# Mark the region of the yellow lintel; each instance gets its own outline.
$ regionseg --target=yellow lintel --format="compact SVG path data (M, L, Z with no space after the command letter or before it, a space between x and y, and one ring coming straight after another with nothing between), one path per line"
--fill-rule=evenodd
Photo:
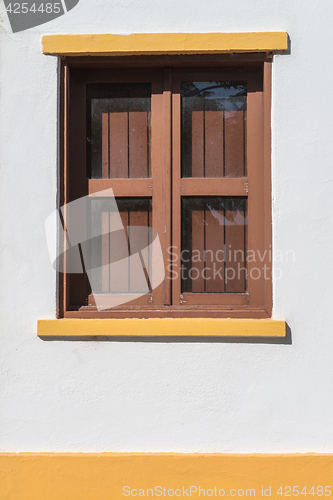
M69 319L47 320L38 320L37 335L41 337L68 337L123 336L158 337L162 336L209 337L286 337L286 325L284 321L268 319L243 319L169 318L152 318L150 319Z
M119 56L124 55L202 54L234 53L284 51L288 48L288 36L286 32L247 32L243 33L141 33L126 35L104 34L60 35L48 35L42 37L43 53L71 56L98 55L102 56L107 55Z

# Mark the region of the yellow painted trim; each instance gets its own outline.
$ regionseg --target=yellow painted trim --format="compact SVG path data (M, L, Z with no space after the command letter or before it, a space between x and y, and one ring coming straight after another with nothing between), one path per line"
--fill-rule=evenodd
M325 486L332 488L333 466L333 454L279 454L274 455L262 454L245 455L227 454L150 454L128 453L77 454L28 454L0 454L0 498L15 500L57 500L61 499L100 500L115 500L139 498L186 498L190 499L224 498L219 493L225 491L224 500L234 497L238 500L241 496L248 500L267 498L274 500L287 498L277 493L282 485L282 491L294 498L298 490L299 498L329 498L325 493ZM163 494L152 496L146 489L152 489ZM323 487L323 495L317 495L317 487ZM313 485L315 496L307 494ZM307 496L299 494L306 486ZM133 491L133 495L123 495L129 491ZM267 495L261 495L264 489ZM199 497L199 486L201 490Z
M104 34L64 35L48 35L42 37L43 53L52 54L79 56L88 55L113 55L117 56L126 55L194 54L205 54L230 53L285 51L288 46L288 36L286 32L249 32L245 33L141 33L126 35Z
M57 337L70 336L74 337L111 336L184 336L190 337L194 336L243 337L286 337L286 325L284 321L280 321L268 319L219 319L193 318L189 319L183 318L167 318L151 319L69 319L47 320L38 320L37 329L37 335L41 337Z

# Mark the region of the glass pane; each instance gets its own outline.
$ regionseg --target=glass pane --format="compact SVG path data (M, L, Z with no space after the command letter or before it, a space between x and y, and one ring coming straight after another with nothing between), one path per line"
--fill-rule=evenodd
M203 293L240 293L246 291L246 261L245 257L246 245L246 227L247 223L246 198L206 197L183 197L182 202L182 247L181 258L182 280L182 292Z
M97 179L106 178L145 178L150 177L150 122L151 100L151 85L147 83L125 83L121 84L87 84L87 150L88 172L91 178Z
M81 248L84 255L86 252L88 276L93 292L97 294L147 293L151 290L148 278L150 270L150 257L147 253L151 237L151 215L152 206L150 198L117 198L115 205L114 200L106 198L91 198L89 212L90 226L88 230L90 236L85 247Z
M245 127L247 100L246 82L228 82L207 81L203 82L182 82L181 89L182 163L182 177L244 177L246 170Z

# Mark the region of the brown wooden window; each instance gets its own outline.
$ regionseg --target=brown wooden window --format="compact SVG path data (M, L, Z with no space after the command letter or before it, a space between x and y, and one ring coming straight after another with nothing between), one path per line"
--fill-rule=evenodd
M270 151L270 61L263 56L233 60L226 57L209 60L193 57L143 59L140 68L137 61L123 58L113 62L101 60L100 69L92 68L89 61L67 60L63 66L63 157L61 179L61 205L88 196L91 209L87 222L88 227L103 229L104 234L98 245L87 245L83 250L87 266L94 269L96 280L94 294L105 300L106 308L97 311L89 280L84 272L60 274L60 317L269 317L271 313L271 208ZM165 264L165 280L154 290L149 281L149 273L143 264L146 281L135 278L130 265L120 261L122 252L134 253L130 232L132 227L155 228L160 240ZM116 242L108 233L115 218L107 198L97 194L109 188L113 190L124 231ZM107 305L125 295L134 299L108 309ZM119 256L119 265L108 268L109 261L116 262Z

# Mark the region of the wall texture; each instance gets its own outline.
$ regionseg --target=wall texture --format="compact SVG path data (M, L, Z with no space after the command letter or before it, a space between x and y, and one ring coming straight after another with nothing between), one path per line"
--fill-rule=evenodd
M333 324L331 309L333 207L331 200L333 182L332 159L333 100L329 97L333 71L329 61L333 38L331 24L333 5L330 1L288 0L191 1L131 0L82 0L68 14L40 27L16 34L12 34L2 3L0 35L0 138L0 234L1 331L0 336L0 450L5 452L32 451L72 452L133 451L225 452L333 452L332 417L333 413L331 360L333 347ZM286 320L291 328L291 345L238 343L45 342L36 337L36 319L56 317L56 276L50 265L44 233L44 220L56 207L57 185L58 58L41 54L41 35L53 33L121 33L141 32L288 31L291 39L291 54L274 56L272 125L273 143L273 243L276 251L294 250L295 261L276 262L283 276L274 280L274 318Z

